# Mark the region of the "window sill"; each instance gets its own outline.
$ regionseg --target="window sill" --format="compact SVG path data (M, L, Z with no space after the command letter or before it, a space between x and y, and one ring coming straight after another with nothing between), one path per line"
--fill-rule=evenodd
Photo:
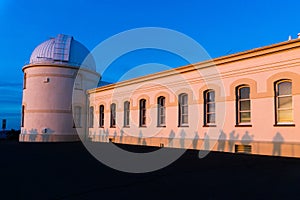
M178 125L178 127L188 128L190 126L188 125Z
M99 126L99 128L104 128L104 126Z
M110 128L116 128L116 126L110 126Z
M157 125L158 128L166 128L166 125Z
M147 126L145 125L140 125L139 128L147 128Z
M295 124L275 124L272 126L277 127L295 127Z
M217 125L213 124L206 124L208 125L203 125L203 127L217 127Z
M130 128L130 126L123 126L123 128Z
M250 124L236 124L235 127L252 127L252 125Z

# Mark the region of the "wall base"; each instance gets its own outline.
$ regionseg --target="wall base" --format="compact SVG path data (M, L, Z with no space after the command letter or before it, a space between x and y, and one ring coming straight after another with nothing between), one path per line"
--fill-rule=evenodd
M19 142L69 142L80 141L80 139L78 135L67 135L49 134L20 134L19 137Z

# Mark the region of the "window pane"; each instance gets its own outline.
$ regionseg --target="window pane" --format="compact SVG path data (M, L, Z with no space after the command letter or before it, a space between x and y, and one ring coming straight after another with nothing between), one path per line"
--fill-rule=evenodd
M211 91L207 93L207 102L214 102L215 100L215 95L214 91Z
M291 82L284 81L286 82L282 82L278 84L278 95L290 95L292 90L292 86Z
M243 122L241 123L246 122L251 122L251 113L249 112L241 112L240 115L240 122Z
M188 107L187 106L183 106L182 109L182 114L187 114L188 112Z
M278 113L278 122L293 122L292 109L288 110L279 110Z
M213 103L209 104L208 105L207 112L210 113L215 112L215 104Z
M207 117L207 118L208 121L206 122L211 123L215 123L215 114L208 114Z
M187 124L188 122L188 115L183 115L182 118L182 124Z
M240 101L240 110L243 111L250 110L250 100L243 100L245 101Z
M292 97L290 96L286 96L288 97L279 97L278 100L278 108L292 108Z
M249 87L244 87L240 88L240 99L249 99L250 89Z

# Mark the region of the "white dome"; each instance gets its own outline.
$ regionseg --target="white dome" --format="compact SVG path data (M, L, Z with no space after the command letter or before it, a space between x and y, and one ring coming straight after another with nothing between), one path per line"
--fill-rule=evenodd
M30 64L42 63L63 64L70 66L81 67L87 68L95 71L96 67L94 59L89 53L90 53L88 49L83 45L77 41L72 38L74 37L66 35L59 34L54 38L52 38L42 43L35 48L31 55L30 60Z

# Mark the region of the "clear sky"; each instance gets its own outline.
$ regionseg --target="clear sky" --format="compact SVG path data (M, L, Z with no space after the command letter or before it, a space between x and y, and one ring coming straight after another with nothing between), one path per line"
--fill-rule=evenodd
M0 58L1 62L0 85L0 119L8 118L8 128L19 129L20 121L20 112L22 97L22 68L29 59L31 53L38 44L60 33L71 35L91 50L100 42L115 34L129 29L141 27L162 27L176 30L190 36L202 45L213 58L287 40L290 34L294 39L300 31L300 19L299 15L300 1L251 0L225 0L184 0L165 0L154 0L150 1L136 0L93 0L53 0L49 1L19 0L0 0ZM141 64L143 60L136 61L136 56L130 55L122 64L121 59L115 63L122 70L122 66ZM152 52L150 61L157 62L161 59L168 59L168 56ZM111 76L112 71L108 71L104 76L104 80L115 81ZM171 62L171 68L184 64L180 59L177 63Z

